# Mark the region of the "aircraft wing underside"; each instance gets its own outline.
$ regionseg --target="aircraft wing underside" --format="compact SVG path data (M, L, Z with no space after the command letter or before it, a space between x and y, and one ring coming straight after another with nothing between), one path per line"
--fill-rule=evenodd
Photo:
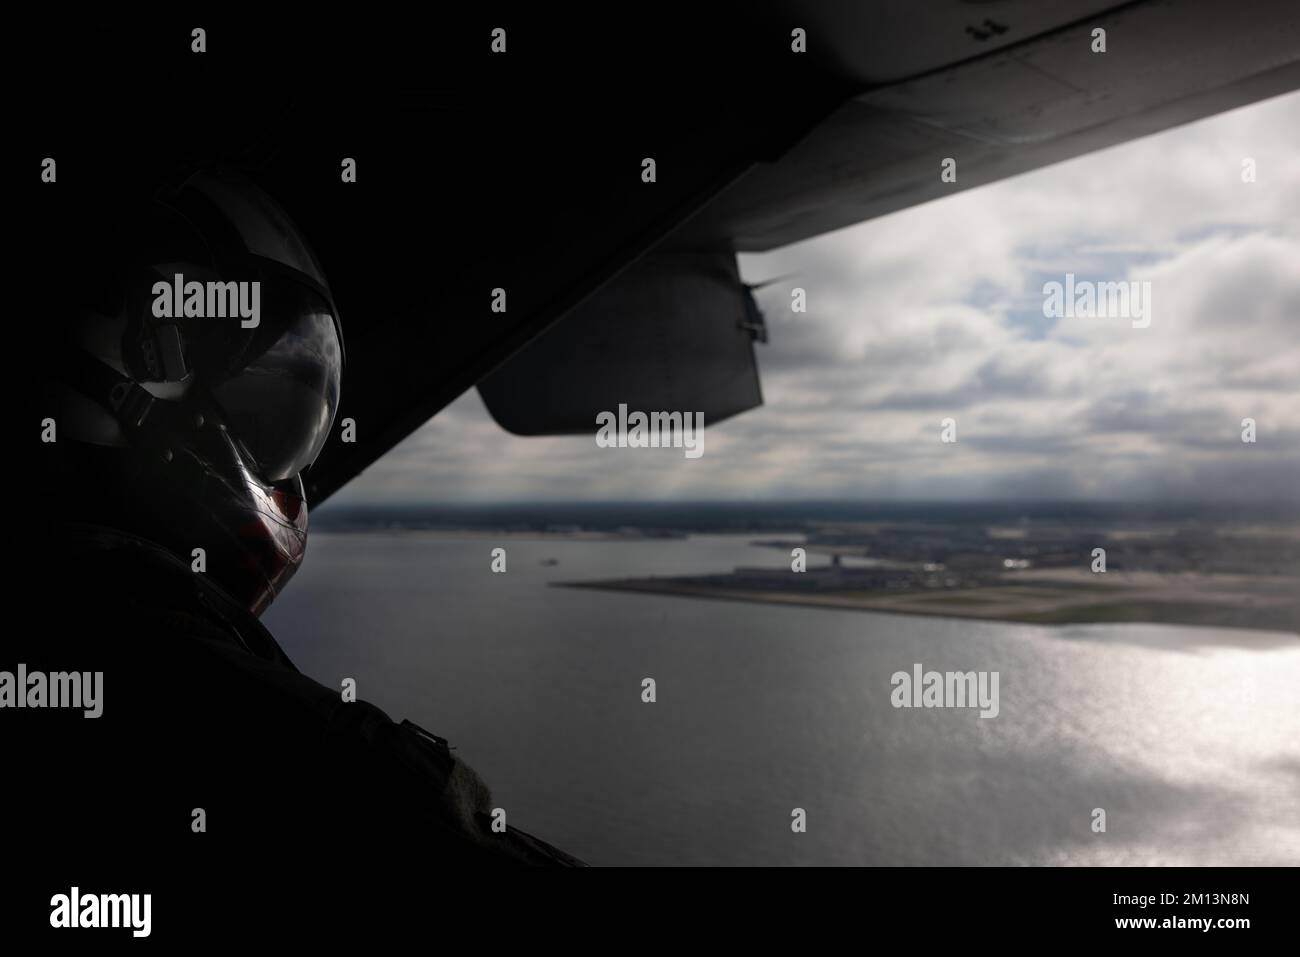
M759 403L752 300L735 270L734 253L766 250L1300 87L1300 7L1287 0L1145 0L1141 2L880 0L870 3L789 2L645 10L636 32L588 17L490 11L355 23L209 24L210 50L199 63L185 48L188 22L71 27L43 54L56 84L61 64L100 64L103 88L56 90L62 108L19 118L60 162L59 195L37 195L53 230L113 195L153 182L175 164L199 158L244 168L281 202L316 248L342 314L348 354L339 417L354 419L356 442L332 441L306 477L311 501L325 499L464 391L478 384L497 421L523 435L594 430L594 413L630 401L649 407L702 409L711 423ZM490 32L507 28L507 53L490 51ZM340 161L356 159L357 182L340 183ZM941 181L940 163L957 160L957 182ZM791 50L795 29L805 30L807 53ZM160 71L173 80L168 96L155 94ZM1106 52L1092 50L1097 29L1106 30ZM654 159L655 181L645 182L645 159Z

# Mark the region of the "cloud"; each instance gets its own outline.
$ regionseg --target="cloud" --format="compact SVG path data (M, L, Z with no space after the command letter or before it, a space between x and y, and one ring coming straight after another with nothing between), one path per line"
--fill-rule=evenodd
M688 461L676 450L599 450L591 437L516 438L499 429L471 390L341 492L338 501L636 500L782 498L1176 498L1180 499L1300 498L1300 256L1300 96L1298 92L766 253L740 257L747 282L793 273L759 292L772 340L758 349L766 405L706 431L705 455ZM1044 318L1042 284L1068 273L1097 281L1148 281L1152 292L1152 326L1136 330L1128 319ZM940 444L940 420L951 415L959 425L956 445ZM790 289L807 291L808 313L790 312ZM1240 442L1241 419L1258 422L1258 443ZM1242 160L1255 160L1258 182L1242 183Z

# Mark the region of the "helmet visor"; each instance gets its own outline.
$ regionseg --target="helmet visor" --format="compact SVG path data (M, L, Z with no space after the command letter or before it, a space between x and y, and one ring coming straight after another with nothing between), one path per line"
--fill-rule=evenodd
M295 307L279 314L274 330L259 330L260 349L236 371L211 388L211 394L224 413L229 431L244 446L262 480L275 483L295 476L315 460L328 437L338 405L342 362L342 351L334 318L325 302L311 293L293 297ZM279 333L268 341L267 334Z

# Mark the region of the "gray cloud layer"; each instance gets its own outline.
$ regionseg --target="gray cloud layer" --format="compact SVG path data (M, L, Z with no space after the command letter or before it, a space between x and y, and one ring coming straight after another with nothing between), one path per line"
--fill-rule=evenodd
M599 450L590 437L519 439L499 430L471 390L339 494L339 502L487 501L520 499L977 498L1300 499L1300 94L1292 94L741 261L747 281L794 273L759 293L771 330L771 344L758 348L766 405L706 431L705 455L689 461L677 450ZM1150 281L1154 301L1151 328L1135 329L1126 318L1044 319L1042 285L1071 271L1081 279ZM940 444L940 419L957 420L958 443ZM807 289L808 313L790 312L790 289ZM1258 443L1240 442L1241 419L1258 422ZM1245 157L1257 161L1258 182L1241 182Z

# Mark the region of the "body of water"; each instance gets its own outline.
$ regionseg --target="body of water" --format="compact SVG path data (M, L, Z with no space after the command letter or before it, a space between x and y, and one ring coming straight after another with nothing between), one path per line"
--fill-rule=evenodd
M1300 864L1300 636L1154 625L1044 627L549 587L552 581L729 571L735 565L786 565L788 556L731 535L636 541L543 540L396 532L313 533L305 566L265 620L300 669L331 687L355 677L360 696L449 740L486 781L511 822L595 864L1188 864ZM894 709L890 676L919 662L929 671L999 671L1000 714L983 720L974 709ZM491 548L507 548L508 573L490 572ZM642 703L642 679L656 680L657 702ZM807 812L806 834L790 829L794 808ZM1106 812L1106 833L1091 830L1096 807Z

